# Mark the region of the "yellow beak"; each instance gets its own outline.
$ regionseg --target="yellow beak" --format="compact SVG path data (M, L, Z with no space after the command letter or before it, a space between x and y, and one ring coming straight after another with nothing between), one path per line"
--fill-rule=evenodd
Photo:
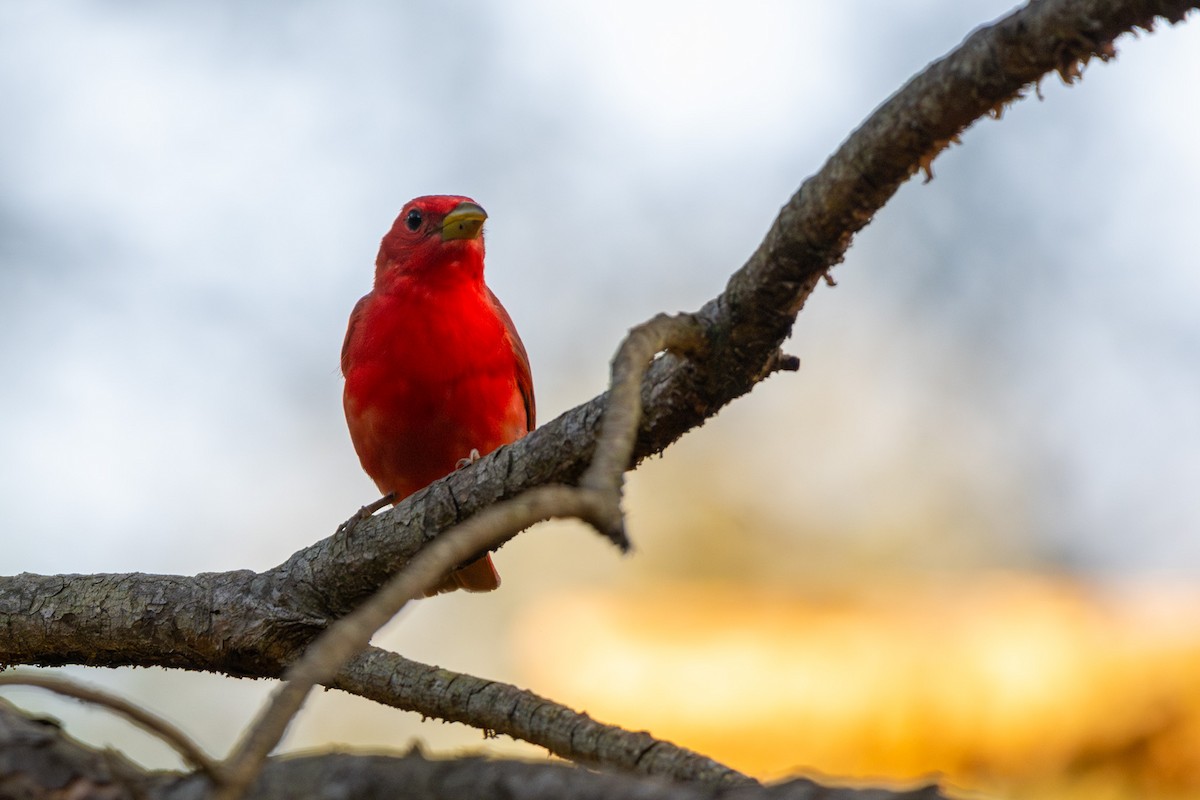
M441 230L442 241L451 240L472 239L480 236L487 215L483 208L473 202L463 202L453 209L444 219Z

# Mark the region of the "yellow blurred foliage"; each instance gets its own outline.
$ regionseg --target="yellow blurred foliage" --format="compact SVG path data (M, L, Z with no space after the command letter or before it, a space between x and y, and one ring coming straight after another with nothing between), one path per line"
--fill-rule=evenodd
M537 691L624 727L644 729L766 779L807 771L837 778L906 780L940 774L953 786L1011 796L1174 797L1200 791L1200 687L1200 592L1157 585L1091 585L1063 578L1008 573L963 577L947 581L888 577L854 593L811 598L723 585L682 584L616 593L567 593L543 598L518 617L518 651L523 675Z

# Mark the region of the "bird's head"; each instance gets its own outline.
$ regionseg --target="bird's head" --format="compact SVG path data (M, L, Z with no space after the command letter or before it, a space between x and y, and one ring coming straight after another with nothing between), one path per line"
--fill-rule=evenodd
M419 277L433 281L441 279L482 278L484 248L482 228L488 214L469 197L435 195L415 198L404 206L388 233L383 237L376 265L376 288L385 290L392 282L405 277Z

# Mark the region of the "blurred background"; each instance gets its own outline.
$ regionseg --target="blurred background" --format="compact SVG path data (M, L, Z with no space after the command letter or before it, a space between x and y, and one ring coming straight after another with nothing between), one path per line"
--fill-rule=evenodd
M800 373L776 376L629 477L627 505L636 551L624 559L577 524L541 525L499 552L500 592L418 602L376 639L411 658L515 683L620 725L645 729L769 779L800 772L838 781L940 779L957 791L1016 797L1200 797L1200 589L1200 282L1195 241L1200 195L1200 20L1188 24L1119 40L1116 62L1090 65L1076 87L1047 78L1040 93L977 125L934 163L935 181L908 183L865 231L801 314L788 349L803 358ZM370 284L377 243L406 199L426 193L470 194L488 210L489 282L514 316L531 356L543 422L598 394L623 331L659 311L692 310L716 294L759 242L779 207L869 112L912 75L1013 5L1005 0L572 4L525 0L510 3L0 4L0 517L3 573L192 572L267 568L321 537L374 495L344 432L337 361L348 312ZM285 748L401 748L418 739L438 755L470 750L541 757L539 749L322 692L291 731ZM223 755L271 684L162 670L66 670L161 712ZM177 767L171 752L107 716L30 691L8 691L22 706L61 717L76 737L117 747L149 767Z

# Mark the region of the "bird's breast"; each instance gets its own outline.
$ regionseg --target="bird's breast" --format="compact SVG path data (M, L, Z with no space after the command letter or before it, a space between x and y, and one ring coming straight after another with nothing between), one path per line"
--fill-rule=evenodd
M381 489L406 495L449 473L458 461L477 449L482 455L527 433L524 404L518 387L516 359L502 323L482 286L445 291L416 291L373 298L363 312L349 344L344 402L353 440L365 468Z

